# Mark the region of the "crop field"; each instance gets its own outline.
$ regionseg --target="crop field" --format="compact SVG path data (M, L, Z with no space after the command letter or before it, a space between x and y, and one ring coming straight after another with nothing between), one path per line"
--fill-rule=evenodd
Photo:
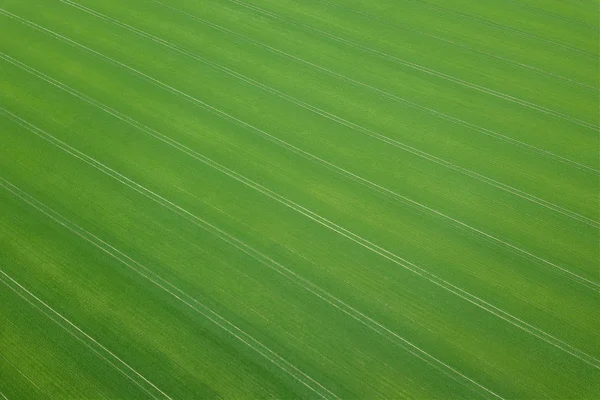
M0 399L385 399L600 399L600 320L599 1L589 0L0 0Z

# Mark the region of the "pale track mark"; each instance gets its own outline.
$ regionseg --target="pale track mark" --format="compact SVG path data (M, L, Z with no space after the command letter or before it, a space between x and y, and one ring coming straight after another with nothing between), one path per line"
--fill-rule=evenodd
M594 220L535 196L498 181L425 152L401 142L344 119L312 105L295 98L235 71L185 50L164 39L160 38L91 9L69 0L58 0L85 12L135 33L213 68L235 78L299 106L349 128L427 160L443 166L534 203L596 228L600 227L600 223Z
M192 14L169 5L158 0L148 0L185 15L199 22L242 39L253 44L302 63L336 77L341 80L366 88L392 100L418 110L432 114L439 118L467 128L485 135L526 149L588 172L596 174L600 174L600 170L596 168L574 161L549 151L537 147L493 130L473 124L461 119L400 97L341 74L286 52L240 34L216 24L202 19Z
M432 212L435 215L449 219L460 225L464 224L463 228L469 226L448 216L426 206L391 191L340 168L336 167L348 175L345 176L364 185L369 186L380 193L389 195L409 205ZM92 99L57 81L24 64L12 59L12 57L0 53L0 57L11 63L31 73L53 85L62 89L91 104L98 106L97 104L101 104ZM588 284L599 286L599 285L567 270L550 263L550 265L554 266L563 272L573 275L571 278L579 278L584 281L579 283L590 288L594 289L596 288ZM316 158L316 156L309 156L301 153L301 150L297 149L296 153L314 161L315 159L321 161L323 165L333 170L335 170L330 164L323 160ZM545 261L545 260L523 250L520 252L523 253L541 261ZM123 118L122 116L117 118L127 122L127 117ZM111 114L116 116L116 111L111 109ZM141 125L136 120L133 125ZM294 151L294 147L290 145L290 149ZM480 232L485 236L487 234ZM103 105L102 109L106 110ZM511 245L505 242L504 244ZM490 238L494 238L492 235ZM512 249L516 250L517 248Z
M24 287L0 268L0 273L4 278L0 275L0 281L11 290L28 303L39 311L73 337L84 345L128 379L154 399L164 398L172 400L173 399L128 364L104 346L42 300ZM89 343L52 317L43 309L48 310L57 317L97 346L109 355L127 370L132 372L138 377L148 384L162 396L158 397L133 378L114 362L100 352ZM6 277L13 285L18 286L22 291L26 293L38 303L42 305L44 309L34 303L22 293L21 293L5 280ZM0 176L0 186L7 188L3 183L4 179Z
M519 1L515 0L503 0L516 5L520 7L542 15L545 15L562 20L569 23L590 29L597 32L598 26L594 26L581 21L578 21L561 15L532 6L530 6L523 4Z
M407 261L384 249L378 247L365 240L361 242L357 240L363 238L343 235L349 239L355 242L436 285L458 296L476 306L494 315L555 347L564 351L586 363L600 369L598 360L582 351L500 309L421 268ZM197 225L199 220L204 228L209 227L222 239L224 234L228 242L233 244L230 240L243 245L245 249L250 249L256 254L261 255L257 260L269 261L263 264L271 268L275 265L317 288L331 298L350 308L352 308L307 280L302 278L280 264L216 227L179 206L163 198L159 195L125 177L96 160L84 154L4 109L4 115L36 135L77 158L85 162L158 203L168 208ZM384 329L389 333L402 340L404 339L375 321L356 310L351 309Z
M529 37L555 46L564 48L574 52L580 53L592 57L597 57L597 55L581 49L549 39L545 38L514 28L503 25L472 15L447 8L421 0L408 0L413 2L422 4L427 7L432 8L447 14L453 14L467 20L472 20L487 26L491 26L497 29L515 33L519 35Z
M371 181L331 163L321 158L299 148L263 130L252 125L171 86L119 61L105 55L39 25L15 16L26 24L59 40L64 41L73 46L82 48L101 58L132 72L137 75L166 90L202 107L206 110L239 125L250 129L260 134L269 140L295 153L320 164L335 171L341 175L369 187L378 192L427 210L456 223L467 229L476 231L493 240L508 246L522 255L525 255L563 272L566 277L584 286L594 289L600 285L571 271L545 259L470 226L436 210L432 209ZM4 9L0 13L5 13Z
M161 289L185 304L252 349L292 377L324 399L339 399L339 398L267 347L211 309L148 269L84 229L73 223L55 211L46 206L0 176L0 185L17 197L51 219L114 258ZM324 395L300 378L296 373L307 378L323 389L328 395ZM184 299L180 295L193 299L194 303L198 304L199 308ZM180 293L179 295L168 288L169 287ZM134 267L131 263L135 264L138 268Z
M113 170L101 163L56 139L52 140L49 134L21 119L13 114L3 109L4 115L32 133L118 181L155 202L183 217L197 226L215 235L250 256L264 265L274 270L353 318L359 322L383 336L390 335L396 339L399 346L436 369L460 383L456 378L461 378L499 399L503 398L491 391L415 345L364 314L343 302L311 282L297 274L250 246L222 230L128 178ZM161 281L187 296L184 292L136 262L135 263L152 275L158 277ZM70 223L89 235L116 250L90 233L72 223ZM0 177L6 183L19 190L16 186ZM8 187L0 182L0 186ZM33 205L29 200L25 202ZM38 207L34 205L38 210L43 211ZM109 251L104 251L112 255ZM49 216L47 212L43 212ZM78 233L82 237L86 237ZM88 241L92 242L88 237Z
M401 58L358 43L353 41L330 33L287 17L282 16L265 10L261 8L242 1L234 0L226 0L279 20L296 25L308 30L313 31L337 41L363 50L387 59L404 66L453 83L462 86L508 101L519 105L554 117L595 131L599 130L597 125L548 108L520 98L467 81Z
M571 348L573 347L563 342L540 330L539 329L529 325L515 317L507 313L507 315L508 315L521 323L525 324L533 328L533 329L537 329L540 332L542 332L547 335L554 340L559 342L563 344L560 346L556 346L555 344L553 344L557 347L562 349L563 347L562 346L565 346ZM384 254L380 253L379 252L375 250L376 253L381 255L384 257L389 259L389 257ZM400 265L406 268L406 266L400 263L397 262L399 261L392 261L398 263L398 265ZM406 261L402 259L401 258L394 255L392 254L394 253L390 253L398 259L399 259L403 261ZM592 357L588 355L582 352L581 352L584 356L585 357ZM580 350L573 348L575 352L580 352ZM469 293L467 294L471 296L474 298L476 298L476 297L477 296L473 296ZM388 253L387 250L383 250ZM483 300L477 298L477 299L483 301ZM370 249L373 251L374 251L372 248ZM569 353L573 355L575 354L571 353ZM452 292L456 294L458 293ZM487 310L485 307L483 308ZM514 326L518 326L520 325L516 325ZM458 295L461 297L463 296ZM569 352L568 349L567 352ZM488 304L490 303L485 303ZM426 272L425 270L424 272ZM420 273L419 275L421 275ZM501 309L500 311L502 311ZM364 247L364 244L363 245Z
M562 80L592 91L597 94L600 90L597 86L595 87L561 75L545 70L541 68L508 58L504 57L478 49L472 47L468 45L430 33L416 29L403 26L393 21L389 21L375 15L346 6L337 3L329 0L319 0L322 2L359 15L367 19L370 19L404 31L414 33L434 39L441 42L465 49L471 52L476 53L527 69L529 69L538 74L547 76Z
M41 393L45 393L44 392L38 384L33 381L30 377L23 372L6 357L2 354L0 354L0 357L2 357L8 365L9 365L14 369L23 377L33 386Z

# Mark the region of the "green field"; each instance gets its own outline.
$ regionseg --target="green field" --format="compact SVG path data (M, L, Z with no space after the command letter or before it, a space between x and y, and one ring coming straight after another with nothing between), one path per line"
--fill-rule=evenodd
M0 399L135 399L139 398L322 399L596 399L600 398L600 317L599 2L595 0L211 0L0 0Z

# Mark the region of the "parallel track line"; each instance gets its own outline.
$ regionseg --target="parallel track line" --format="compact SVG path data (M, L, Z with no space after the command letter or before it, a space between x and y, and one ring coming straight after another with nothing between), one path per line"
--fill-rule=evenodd
M140 378L155 390L160 393L163 398L173 399L124 361L76 325L23 286L0 268L0 274L5 277L0 276L0 281L11 290L59 326L73 337L82 343L101 358L153 398L158 399L156 396L134 379L114 362L101 353L95 348L62 324L52 317L45 311L4 280L6 278L15 285L48 310L70 326L109 355L120 364ZM0 186L6 188L3 182L5 180L0 176Z
M526 332L600 370L600 361L580 350L536 327L481 299L414 264L338 226L306 209L300 208L304 215L341 234L348 239L366 248L411 272L444 289L468 302ZM260 256L256 260L264 260L263 264L272 268L274 264L278 271L282 270L300 278L329 297L358 313L372 322L383 328L383 326L307 280L294 273L287 268L243 242L197 216L115 171L96 160L88 156L6 110L2 109L5 116L27 129L32 133L126 185L196 224L200 222L200 226L218 236L237 248L252 249L252 254ZM407 343L403 338L386 328L387 332ZM291 202L286 206L293 208L296 204Z
M238 72L194 54L164 39L158 37L89 8L69 0L58 0L89 14L128 30L211 67L232 77L242 81L276 96L351 129L403 150L419 157L443 166L534 203L596 228L600 227L600 222L584 216L560 206L468 169L423 151L399 141L364 127L321 109L253 79Z
M319 0L322 2L359 15L367 19L370 19L407 32L415 33L422 36L428 37L452 46L462 48L474 53L476 53L527 69L531 70L539 75L543 75L559 79L592 91L595 93L599 93L599 88L586 84L565 76L551 72L541 68L519 61L484 51L459 42L442 37L434 34L400 25L392 21L389 21L375 15L346 6L342 5L330 0Z
M502 243L523 256L527 256L564 273L567 278L584 286L597 290L600 285L552 262L479 230L456 219L419 203L347 170L329 162L315 155L301 149L263 130L194 97L117 60L111 58L90 48L41 26L16 16L0 8L0 14L4 14L32 27L72 46L81 48L97 56L137 75L153 84L181 97L224 119L258 133L274 143L295 153L322 165L345 177L360 183L380 193L430 211L439 216L456 223L462 227L470 230L477 231L490 239Z
M429 8L436 9L443 13L456 15L466 20L470 20L505 31L515 33L519 35L528 37L559 47L591 57L597 58L599 56L585 50L549 39L514 28L503 25L472 15L437 5L431 3L423 0L408 0L417 3L422 4Z
M350 83L356 86L364 87L389 99L407 106L433 115L439 118L467 128L477 132L545 156L585 171L598 175L600 175L600 169L571 160L568 158L543 149L490 129L485 128L431 108L411 101L336 72L307 60L240 34L229 29L205 20L187 12L179 9L157 0L149 0L179 13L213 28L237 37L255 45L297 61L318 70L322 71L339 79Z
M372 53L401 65L456 84L471 89L514 103L519 105L578 125L595 131L598 130L597 124L591 123L517 97L470 82L401 58L339 36L292 19L276 14L272 12L264 13L266 10L242 1L234 0L226 0L269 16L276 19L299 26L305 29L316 32L321 35L363 50Z
M399 346L413 355L456 381L460 378L492 395L496 398L503 399L501 397L455 369L369 317L330 294L323 289L233 236L128 178L65 144L64 147L60 145L61 141L52 141L49 134L30 124L11 113L7 114L5 109L4 115L36 135L102 172L144 196L183 217L197 226L213 234L261 263L292 281L382 336L391 335ZM185 302L181 297L171 292L165 285L170 287L187 298L207 309L204 305L155 273L140 264L84 229L69 221L69 224L76 226L84 235L60 220L66 218L52 210L54 214L61 217L54 217L29 201L26 201L45 214L93 244L98 241L132 262L163 284L157 282L129 264L117 257L110 251L102 248L102 250L123 262L129 267L181 300ZM8 189L7 184L18 190L13 184L0 177L0 185ZM42 204L38 201L34 199L37 203Z
M91 233L75 224L26 193L5 179L0 176L0 185L17 197L24 201L56 222L119 261L126 266L164 291L194 310L243 343L306 387L323 399L340 399L319 383L240 328L226 319L210 308L187 294L149 269L145 267ZM125 182L118 179L94 165L94 167L125 184ZM21 125L33 133L36 133L26 125ZM143 194L142 191L126 184L129 187ZM193 304L182 297L194 300ZM83 161L83 158L70 153ZM312 383L307 383L305 379Z

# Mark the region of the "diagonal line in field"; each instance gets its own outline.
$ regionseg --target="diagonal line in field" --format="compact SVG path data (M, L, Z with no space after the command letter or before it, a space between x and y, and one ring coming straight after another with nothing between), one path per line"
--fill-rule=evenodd
M280 91L212 61L199 56L183 49L164 39L158 37L89 8L68 0L58 0L80 10L128 30L211 67L232 77L242 81L324 117L366 135L437 164L453 170L534 203L596 228L600 227L600 223L596 221L540 198L488 177L435 156L371 130L288 95Z
M140 378L161 394L162 398L173 399L165 393L141 374L120 358L57 311L23 286L0 268L0 273L4 278L0 275L0 281L6 286L20 297L47 317L60 327L95 353L99 357L105 361L149 395L153 398L158 398L116 364L79 336L48 314L48 311L55 315L90 341L109 355L120 364ZM26 293L38 303L42 305L44 309L41 308L4 280L6 278L14 285L18 286L22 291ZM0 186L7 188L3 183L4 179L0 176Z
M39 391L40 393L44 393L44 392L40 386L36 383L27 375L22 371L15 365L5 356L2 354L0 354L0 357L9 365L14 369L16 370L19 375L20 375Z
M313 31L337 41L366 51L397 63L404 66L454 83L522 106L581 126L593 130L598 130L598 125L553 110L508 94L503 93L441 72L409 61L355 42L311 26L277 14L265 10L261 8L242 1L234 0L226 0L268 16L272 18L296 25L308 30Z
M473 295L431 274L419 267L377 246L357 235L282 196L220 164L174 140L103 104L61 83L50 78L23 64L23 68L28 68L35 75L51 84L96 107L141 131L171 146L240 182L303 214L318 223L364 246L374 246L384 252L417 269L417 271L410 270L418 275L423 276L419 271L431 276L437 281L448 285L446 289L471 303L478 302L477 306L536 336L556 346L579 358L576 354L580 354L580 356L597 363L598 361L580 350L525 322Z
M569 23L597 31L599 26L593 25L574 19L542 9L532 6L528 6L517 0L503 0L516 5L524 9L532 11L541 15L545 15L550 16L554 18L560 19Z
M472 52L484 55L488 57L503 61L507 63L531 70L538 74L553 77L579 86L583 88L589 89L596 93L598 92L598 88L578 81L543 69L535 66L487 52L456 41L445 38L434 34L400 25L394 22L389 21L377 16L328 0L319 0L322 2L359 15L368 19L371 19L389 26L399 29L435 39L449 45L462 48Z
M584 22L569 18L559 14L532 6L528 6L517 0L504 0L505 2L514 4L524 9L532 11L541 15L545 15L550 16L554 18L560 19L569 23L597 31L598 27L594 25L588 24Z
M89 232L75 224L26 193L5 179L0 176L0 186L48 217L114 258L138 274L203 316L252 349L324 399L340 399L312 378L306 374L245 332L208 307L184 292L152 271ZM327 395L323 394L301 378L301 375L321 388ZM183 297L190 298L195 305Z
M515 4L521 8L529 10L539 14L550 16L554 18L560 19L569 23L577 25L584 27L588 29L597 30L597 27L583 22L579 21L557 14L541 9L523 4L521 1L515 0L504 0L505 2ZM351 9L341 5L331 0L319 0L319 1L339 7L351 10Z
M514 28L503 25L475 16L462 12L450 9L421 0L410 0L410 1L422 4L428 7L439 10L444 13L457 15L464 19L476 21L482 24L494 27L498 29L516 33L520 35L530 37L538 40L544 42L576 52L587 55L585 56L597 57L597 55L581 49L572 46L539 36Z
M419 203L327 161L313 154L303 150L263 130L196 98L119 61L111 58L79 43L32 22L1 9L0 13L64 42L83 49L126 70L128 70L153 84L158 86L189 101L222 118L258 133L274 143L312 161L322 165L349 179L353 180L380 193L419 208L424 209L446 219L457 223L460 227L483 234L486 238L510 247L511 251L526 256L564 273L566 277L583 286L596 290L600 285L552 262L479 230L454 218ZM6 60L6 56L1 57Z
M591 366L595 362L597 362L597 360L581 351L569 345L539 329L530 325L507 313L504 314L508 315L512 320L512 321L502 317L500 318L507 320L512 324L516 326L521 328L537 337L541 334L543 336L547 337L547 339L542 339L550 343L554 345L554 346L564 350L578 358L583 359L589 359L593 360ZM361 238L357 235L354 236L357 238L362 239L362 241L358 241L355 239L350 239L358 243L383 257L391 260L402 267L407 268L407 266L402 263L406 263L420 270L420 268L388 251L370 243L368 241ZM448 283L450 286L450 288L446 287L446 289L457 295L466 299L466 300L475 304L477 304L472 301L476 300L480 302L483 302L484 306L480 304L477 306L487 311L496 314L494 311L491 311L486 307L489 306L503 313L503 311L480 299L474 296L469 293L463 291L455 286ZM114 110L102 108L106 111L120 119L133 125L138 127L143 126L135 121L133 124L127 118L129 117L118 116ZM70 91L71 94L73 94L85 101L92 104L99 106L93 103L94 100L87 98L82 97L82 95L77 95L76 92ZM43 78L43 79L56 86L63 88L60 86L61 84L56 81L52 82L49 77ZM461 291L467 295L471 297L471 299L465 298L463 294L458 293L456 290ZM322 224L322 221L328 221L323 218L321 222L314 220ZM531 332L529 328L533 329L536 333ZM591 284L598 286L598 285L590 281ZM580 356L575 355L574 353L579 353ZM423 272L429 274L427 271L423 270ZM595 288L588 286L589 287L595 290ZM12 62L10 61L5 58L6 61ZM65 90L69 91L68 89L62 88ZM421 274L417 273L417 274L422 276ZM0 56L1 58L5 57ZM440 278L435 277L436 279ZM32 69L28 67L30 70ZM349 238L348 236L344 235Z
M307 289L316 294L311 288L315 288L323 294L350 309L401 341L415 347L403 338L369 317L341 301L311 282L301 277L272 259L241 241L188 211L113 170L96 160L88 156L17 116L1 108L4 115L36 135L68 153L92 166L192 222L214 234L271 268L284 275L291 273L295 278L299 278L304 283L308 283L310 287L304 285ZM536 327L523 321L427 271L379 247L368 247L370 243L356 235L355 237L341 233L346 237L355 242L436 285L530 334L596 368L600 369L600 362L595 358ZM326 226L333 230L338 226ZM325 298L321 295L317 294L321 298ZM333 305L331 301L326 301Z
M410 342L327 292L311 282L288 269L262 253L236 238L140 185L132 181L107 167L103 168L86 159L84 155L80 156L45 139L65 151L85 162L123 184L183 217L197 226L215 235L229 244L307 290L332 306L338 309L382 336L390 335L400 341L399 346L413 355L457 382L463 384L457 378L465 379L471 384L493 395L497 398L502 398L455 369ZM150 280L154 283L191 307L187 302L163 286L164 284L205 309L213 312L201 303L158 275L84 229L73 223L29 195L25 194L30 200L14 191L24 192L0 176L0 186L2 186L52 219L119 260L145 278ZM5 114L8 117L33 133L41 137L38 133L45 133L23 120L16 120ZM112 253L116 252L143 270L142 272ZM98 245L96 241L108 246L110 251ZM240 329L232 325L238 331L244 333ZM39 207L43 207L55 216ZM34 205L33 201L40 206ZM157 279L159 283L151 278Z
M524 142L493 130L479 126L461 119L414 102L338 73L289 53L265 44L261 42L237 33L229 29L207 21L200 18L194 15L169 5L158 0L149 0L179 13L213 28L230 34L255 45L297 61L316 69L327 73L341 80L360 86L367 88L387 98L415 109L432 114L437 117L480 133L545 156L585 171L600 175L600 170L596 168L574 161L549 151Z

